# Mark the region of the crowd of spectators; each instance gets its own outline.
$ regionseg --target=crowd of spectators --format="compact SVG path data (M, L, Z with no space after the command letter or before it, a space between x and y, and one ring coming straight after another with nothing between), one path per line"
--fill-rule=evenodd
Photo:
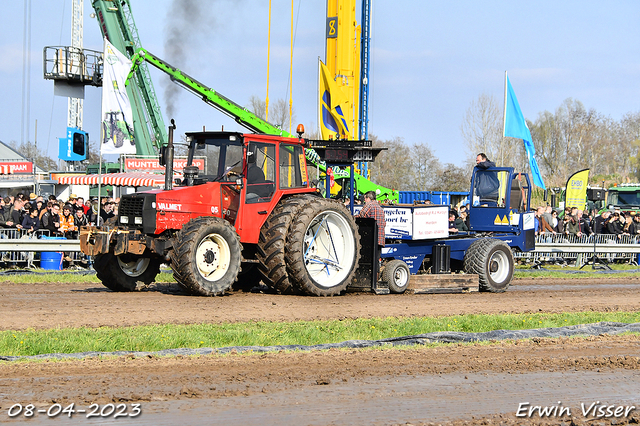
M620 236L625 235L640 235L640 212L635 211L625 212L615 208L605 210L598 214L596 210L582 211L575 207L568 207L562 210L554 209L550 206L538 208L535 212L535 235L548 235L557 234L580 237L584 235L609 234Z
M37 231L42 230L48 231L48 236L55 237L65 237L69 239L77 239L80 227L88 225L101 225L111 218L117 215L117 204L119 200L108 197L102 198L100 205L97 198L86 200L71 193L67 201L60 200L52 194L46 199L33 193L26 195L22 192L13 196L0 197L0 227L6 230L5 235L10 238L19 238L25 235L36 235Z

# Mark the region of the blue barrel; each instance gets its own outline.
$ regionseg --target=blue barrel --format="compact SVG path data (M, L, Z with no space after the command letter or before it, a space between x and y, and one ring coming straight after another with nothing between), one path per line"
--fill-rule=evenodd
M40 253L40 268L47 270L62 270L63 256L63 252L51 252L47 251ZM41 239L54 240L63 240L67 238L63 237L50 237L42 236Z

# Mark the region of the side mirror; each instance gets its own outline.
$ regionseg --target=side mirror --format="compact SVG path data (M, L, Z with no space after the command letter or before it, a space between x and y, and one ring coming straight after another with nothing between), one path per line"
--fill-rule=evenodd
M247 150L247 162L248 164L252 164L256 163L256 158L255 151L251 151Z
M159 152L159 164L162 166L166 166L166 153L167 147L165 146L161 146Z

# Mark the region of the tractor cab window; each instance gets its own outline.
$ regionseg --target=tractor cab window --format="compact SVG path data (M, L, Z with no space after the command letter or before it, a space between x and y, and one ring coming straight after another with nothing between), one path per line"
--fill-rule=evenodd
M306 160L302 146L298 145L282 144L281 143L279 151L279 186L281 189L296 188L307 186L306 165Z
M231 140L228 138L209 138L193 141L194 149L190 149L189 164L192 164L193 159L204 158L204 170L200 170L198 177L209 181L222 179L230 170L234 170L238 175L242 173L243 155L243 151L242 142L238 140Z
M476 170L476 174L474 179L473 198L473 205L481 207L504 207L506 200L506 190L508 183L508 172L488 169L489 170Z
M257 203L270 201L275 191L275 145L269 144L250 142L247 155L253 157L248 160L246 175L247 180L246 195L246 203Z

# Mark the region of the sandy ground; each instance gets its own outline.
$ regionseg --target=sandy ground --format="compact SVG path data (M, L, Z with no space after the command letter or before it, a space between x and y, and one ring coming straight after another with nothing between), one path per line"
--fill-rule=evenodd
M323 352L164 358L134 356L76 361L25 363L0 362L0 423L51 424L48 414L73 403L75 409L97 409L108 415L112 403L123 415L113 421L119 424L315 424L485 424L601 424L640 423L640 338L636 336L600 336L586 339L534 339L526 342L402 349L334 350ZM113 293L95 284L20 284L0 283L0 328L4 330L34 328L262 320L276 321L395 316L436 316L471 313L602 311L635 311L640 304L639 279L611 278L583 280L517 280L505 294L411 295L378 296L367 294L351 294L333 299L241 293L215 298L202 298L183 295L175 285L159 284L139 293ZM55 424L83 424L108 420L100 416L87 419L87 413L75 412L72 417L57 415ZM28 418L22 413L10 416L29 403L36 405L34 415ZM526 411L535 406L557 410L545 417ZM584 421L598 416L601 405L603 416L595 421ZM142 411L137 417L128 417L136 412L138 403ZM515 417L519 409L528 414L523 417Z
M282 321L385 317L440 316L476 313L494 314L499 313L606 311L635 311L640 305L640 278L618 278L605 276L601 279L568 279L551 281L542 279L516 280L507 292L500 294L482 293L426 295L376 295L368 293L350 293L339 297L327 298L234 292L224 296L208 298L188 296L175 284L161 283L153 285L144 291L133 293L114 293L97 283L20 284L0 283L0 329L9 330L32 328L122 326L167 323L202 323L241 322L253 320Z

